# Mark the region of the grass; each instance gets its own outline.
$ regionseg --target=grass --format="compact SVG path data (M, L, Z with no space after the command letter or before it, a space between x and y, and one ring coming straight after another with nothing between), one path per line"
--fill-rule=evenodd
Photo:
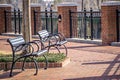
M60 62L62 61L67 57L63 54L65 53L46 53L45 55L47 58L49 63L50 62ZM8 54L10 55L6 54L1 54L0 52L0 62L12 62L12 55ZM35 58L37 62L44 62L44 57L42 56L38 57ZM26 62L32 62L31 59L27 58ZM20 60L18 61L20 62L24 60L22 59Z

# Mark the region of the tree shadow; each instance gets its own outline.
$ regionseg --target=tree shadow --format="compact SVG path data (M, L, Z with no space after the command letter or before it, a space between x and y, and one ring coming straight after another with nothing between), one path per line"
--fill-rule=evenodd
M103 53L112 54L116 55L120 53L120 51L116 52L109 50L108 50L105 48L99 49L99 48L107 46L105 45L100 45L94 44L96 45L85 45L79 46L81 45L76 46L78 45L72 46L67 46L68 49L78 50L85 51L94 52ZM97 47L97 48L96 49L96 47Z
M111 76L94 76L90 77L78 78L66 79L63 80L120 80L120 75L113 75Z
M119 62L120 64L120 54L116 56L113 61L107 61L103 62L105 61L101 62L94 62L86 63L82 63L82 65L87 65L85 66L90 65L94 65L99 64L97 65L102 64L109 64L109 65L106 69L101 76L97 76L85 77L81 78L67 79L63 79L66 80L120 80L120 75L117 74L120 68L120 65ZM117 65L116 67L116 64L119 64L119 65ZM114 70L112 69L114 68ZM112 74L111 72L112 70ZM115 70L115 68L116 68L116 69ZM114 66L115 66L115 67L114 67Z
M91 45L83 46L79 46L75 45L77 46L67 46L68 49L78 49L83 48L96 47L100 47L100 45Z

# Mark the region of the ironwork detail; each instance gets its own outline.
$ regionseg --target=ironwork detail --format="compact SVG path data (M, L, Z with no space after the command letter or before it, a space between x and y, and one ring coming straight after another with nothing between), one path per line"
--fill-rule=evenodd
M70 32L72 32L70 36L76 38L74 37L88 39L94 40L92 39L101 39L101 12L99 11L93 11L91 7L90 11L86 11L85 7L83 11L74 12L70 11L70 29L71 29L75 26L76 26L75 24L74 26L74 21L77 20L77 26L78 26L77 31L78 31L77 34L78 32L77 36L73 35L74 31L73 33L73 30L70 30ZM73 14L77 14L77 17L72 16Z

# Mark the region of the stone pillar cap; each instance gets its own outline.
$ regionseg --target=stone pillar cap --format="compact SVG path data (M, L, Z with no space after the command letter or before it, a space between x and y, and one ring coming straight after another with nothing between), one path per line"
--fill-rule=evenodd
M107 2L103 2L102 5L103 6L111 6L120 5L120 1L105 1Z
M0 4L0 7L14 7L10 4Z
M32 6L30 7L40 7L41 5L42 4L33 3L29 4Z
M64 2L60 4L57 5L60 6L77 6L77 3L73 2Z

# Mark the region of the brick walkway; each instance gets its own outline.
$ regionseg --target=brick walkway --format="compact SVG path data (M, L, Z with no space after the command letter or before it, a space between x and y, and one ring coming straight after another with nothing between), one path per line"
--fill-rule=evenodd
M120 54L120 49L119 47L111 46L102 46L94 44L91 44L79 43L70 42L66 44L69 50L69 54L67 55L71 58L71 62L67 65L61 68L48 68L47 70L41 69L39 71L38 75L36 76L33 75L34 71L34 69L27 69L24 71L22 73L20 69L13 70L14 74L14 76L13 77L9 77L9 71L0 71L0 80L119 80L120 78L120 57L119 52ZM9 37L4 37L0 36L0 52L5 51L3 52L9 53L11 49L7 42L4 41Z

